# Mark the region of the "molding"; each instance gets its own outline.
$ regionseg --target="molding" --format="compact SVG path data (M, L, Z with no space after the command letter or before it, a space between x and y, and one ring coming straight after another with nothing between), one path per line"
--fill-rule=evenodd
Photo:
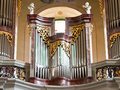
M109 60L105 60L98 62L90 64L92 65L92 68L98 68L106 66L116 66L114 65L119 66L120 66L120 59L107 59Z
M22 61L12 59L4 60L6 59L2 60L4 59L0 59L0 65L4 66L8 66L6 65L11 66L15 66L23 68L28 67L29 69L30 64L28 63L26 63Z
M62 90L60 89L65 90L116 90L120 89L120 87L118 86L120 78L119 77L117 78L107 79L99 81L96 81L91 83L80 85L63 86L47 85L37 85L32 83L26 82L25 82L21 80L10 78L6 78L4 79L5 78L0 78L0 81L3 80L7 81L5 82L3 88L4 86L4 90Z

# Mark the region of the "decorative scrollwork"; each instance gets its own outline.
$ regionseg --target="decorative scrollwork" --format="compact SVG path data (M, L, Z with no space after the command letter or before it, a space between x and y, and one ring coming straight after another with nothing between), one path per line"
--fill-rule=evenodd
M101 17L104 17L103 12L103 0L99 0L100 11L101 13Z
M120 33L116 33L110 36L110 46L111 48L113 44L118 36L119 35L120 37Z
M5 35L7 38L11 46L12 46L13 35L9 33L4 31L0 31L0 35L6 34Z
M18 12L17 10L18 17L20 14L22 4L22 0L18 0Z
M98 81L104 79L108 78L107 77L106 73L107 75L107 72L106 67L102 67L104 68L97 69L96 75L97 73L97 79Z
M49 28L50 27L46 26L37 25L37 30L40 34L40 35L47 45L49 46L49 37L48 39L49 35Z
M80 24L82 25L72 26L71 29L72 38L71 43L74 44L74 43L80 34L81 32L81 30L83 30L85 26L85 24Z
M68 43L64 41L57 41L52 43L51 44L51 58L53 56L58 48L59 45L61 45L68 56L69 58L70 56L70 43Z

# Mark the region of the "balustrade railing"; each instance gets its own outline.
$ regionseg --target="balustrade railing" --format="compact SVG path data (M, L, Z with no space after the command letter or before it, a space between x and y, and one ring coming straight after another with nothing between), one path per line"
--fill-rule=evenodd
M13 78L19 79L24 81L28 81L29 75L29 64L21 61L15 60L0 60L0 77L4 77Z
M114 59L110 60L105 60L100 62L94 63L92 65L92 69L93 79L98 81L101 80L108 78L119 77L120 77L120 60L118 59Z

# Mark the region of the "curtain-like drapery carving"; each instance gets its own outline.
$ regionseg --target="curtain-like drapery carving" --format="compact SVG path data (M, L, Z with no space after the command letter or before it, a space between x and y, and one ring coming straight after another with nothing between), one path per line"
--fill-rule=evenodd
M13 38L12 34L9 33L4 31L0 31L0 59L10 59L12 54L12 44Z
M49 27L48 26L36 25L37 29L40 34L40 35L48 46L49 46Z
M6 36L8 41L9 41L9 42L12 47L12 41L13 35L9 33L4 31L0 31L0 35L6 34L4 35Z
M116 33L110 36L110 46L111 48L113 44L118 36L119 35L120 37L120 33Z
M51 44L51 58L53 56L58 48L59 45L61 45L68 56L69 58L70 56L70 43L68 43L64 41L56 41L52 43Z
M81 32L81 30L83 30L85 26L85 24L80 24L82 25L73 26L71 27L71 31L72 39L71 43L74 44L74 43L80 34Z

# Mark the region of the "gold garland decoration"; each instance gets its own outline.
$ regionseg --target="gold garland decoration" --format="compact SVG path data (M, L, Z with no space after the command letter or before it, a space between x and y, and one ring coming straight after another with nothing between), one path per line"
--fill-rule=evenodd
M91 23L89 24L90 30L90 36L92 34L93 28L93 24Z
M49 27L48 26L36 25L37 29L37 30L40 34L40 35L47 45L49 46L49 37L48 39L49 35Z
M17 14L19 17L20 13L22 4L22 0L18 0L18 9Z
M104 17L103 12L103 0L99 0L99 5L100 9L101 17Z
M53 56L58 48L59 44L60 45L62 46L64 51L65 51L69 58L70 56L70 43L63 41L56 41L52 43L51 44L51 58Z
M74 43L80 34L83 29L85 28L85 24L80 24L82 25L73 26L71 27L71 31L72 37L71 44L75 44Z
M110 49L113 45L113 44L118 36L119 35L120 37L120 33L116 33L110 36Z
M6 34L5 35L7 38L11 46L12 46L12 43L13 35L9 33L4 31L0 31L0 35Z
M31 25L30 23L27 27L30 37L31 35Z

